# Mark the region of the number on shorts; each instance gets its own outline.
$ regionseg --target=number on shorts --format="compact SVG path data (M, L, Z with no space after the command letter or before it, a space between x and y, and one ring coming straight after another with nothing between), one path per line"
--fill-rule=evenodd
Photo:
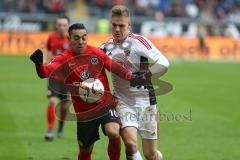
M111 109L109 111L111 115L111 117L118 117L118 115L116 111L117 110Z

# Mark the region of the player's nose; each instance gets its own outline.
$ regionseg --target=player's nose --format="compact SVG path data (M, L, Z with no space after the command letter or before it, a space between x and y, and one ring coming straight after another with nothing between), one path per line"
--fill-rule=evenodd
M116 26L116 31L120 31L120 27L118 26Z

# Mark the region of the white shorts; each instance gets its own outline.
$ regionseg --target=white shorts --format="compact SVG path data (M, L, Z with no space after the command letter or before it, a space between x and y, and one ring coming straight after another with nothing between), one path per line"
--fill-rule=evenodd
M147 107L129 107L122 103L119 103L116 109L119 116L121 120L122 125L121 127L122 129L128 127L135 127L142 138L143 139L157 139L158 137L158 114L157 107L156 105L152 105Z

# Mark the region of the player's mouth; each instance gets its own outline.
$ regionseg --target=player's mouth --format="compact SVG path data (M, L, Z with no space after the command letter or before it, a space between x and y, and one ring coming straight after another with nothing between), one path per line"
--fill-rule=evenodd
M115 35L116 37L120 37L122 35L120 33L116 33Z

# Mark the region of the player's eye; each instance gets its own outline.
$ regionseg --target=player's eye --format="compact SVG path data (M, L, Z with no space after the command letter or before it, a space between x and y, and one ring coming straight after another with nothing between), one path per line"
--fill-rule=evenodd
M86 36L83 36L82 39L85 40L86 40Z
M80 37L76 36L74 36L74 40L76 41L80 39Z

